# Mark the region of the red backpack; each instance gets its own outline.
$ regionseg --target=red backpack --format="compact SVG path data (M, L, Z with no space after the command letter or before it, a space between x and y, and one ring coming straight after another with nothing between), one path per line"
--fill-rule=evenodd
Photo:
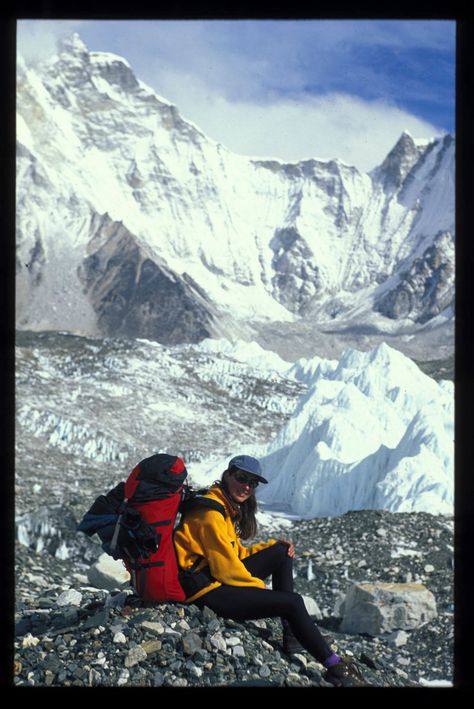
M155 454L136 465L125 482L120 483L105 495L99 496L77 528L91 537L96 532L101 539L103 549L116 559L122 559L131 577L131 584L135 592L142 600L150 602L175 601L185 601L186 595L179 578L186 584L188 573L180 574L173 541L173 535L176 519L179 512L183 515L197 505L219 510L225 517L225 508L217 502L203 496L204 491L194 491L184 485L188 472L181 458L165 454Z
M131 576L132 584L137 594L145 601L160 601L164 600L185 601L185 595L178 579L178 566L173 541L174 524L182 498L183 485L188 473L182 459L164 454L157 454L140 462L132 471L125 483L125 503L137 510L146 523L155 529L157 540L157 550L146 559L123 560Z

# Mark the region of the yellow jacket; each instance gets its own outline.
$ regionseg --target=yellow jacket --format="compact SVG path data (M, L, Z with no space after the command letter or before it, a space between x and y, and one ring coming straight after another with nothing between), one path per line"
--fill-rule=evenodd
M216 580L187 599L186 602L191 602L222 584L236 586L265 588L264 580L253 576L242 563L243 559L276 543L274 539L247 547L243 546L237 534L234 523L235 512L218 486L214 484L205 496L224 505L226 510L225 520L220 511L201 507L188 512L174 534L174 541L179 567L183 570L189 570L200 556L204 558L198 566L198 571L208 566L210 573Z

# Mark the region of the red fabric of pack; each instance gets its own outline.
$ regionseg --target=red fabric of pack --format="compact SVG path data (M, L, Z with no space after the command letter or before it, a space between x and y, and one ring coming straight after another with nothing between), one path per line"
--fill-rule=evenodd
M185 601L185 594L178 580L178 567L173 540L174 525L180 504L183 485L187 472L182 459L164 454L157 454L138 464L132 471L125 484L125 495L129 504L139 511L145 520L154 527L159 538L158 550L145 560L138 559L132 564L126 563L136 592L143 600L152 602L171 601Z

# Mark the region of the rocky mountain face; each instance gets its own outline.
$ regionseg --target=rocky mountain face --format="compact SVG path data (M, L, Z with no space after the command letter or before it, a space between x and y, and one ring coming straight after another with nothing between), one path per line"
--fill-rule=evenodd
M410 315L419 323L424 323L435 317L452 304L453 296L454 270L454 245L449 232L439 232L430 246L425 250L421 256L416 257L407 271L401 271L398 285L381 297L375 305L375 309L388 317L395 319L406 317Z
M236 156L182 117L177 109L136 77L126 60L111 54L89 51L76 34L47 62L33 67L18 61L17 292L17 321L19 328L66 330L84 334L146 337L163 343L196 342L208 336L237 335L245 339L271 339L271 323L281 323L298 328L303 340L309 326L346 329L369 320L384 331L414 327L452 317L454 278L454 142L451 136L420 142L405 132L380 167L368 175L336 159L327 162L313 159L290 163Z
M170 344L182 342L198 342L212 333L212 306L205 294L186 273L180 278L165 266L143 256L132 235L122 223L113 222L105 215L98 226L90 243L92 253L85 258L79 267L78 274L86 295L94 305L99 331L108 335L134 335L154 339L158 332L166 333L166 341Z

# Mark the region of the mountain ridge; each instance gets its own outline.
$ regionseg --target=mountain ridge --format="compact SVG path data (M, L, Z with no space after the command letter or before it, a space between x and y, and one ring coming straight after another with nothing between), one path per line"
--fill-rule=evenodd
M81 334L143 336L165 343L225 335L256 339L275 322L294 324L303 334L311 323L336 329L371 321L380 333L411 328L415 332L439 315L451 325L454 290L454 141L450 136L419 142L405 131L380 167L366 175L338 159L323 161L313 158L294 163L235 155L181 116L178 109L136 78L127 60L107 53L89 51L77 34L63 43L58 55L37 68L18 62L17 327L27 329L67 329ZM180 283L175 300L165 299L159 283ZM141 279L138 264L146 263L154 273L156 285ZM111 232L106 255L102 241L105 221ZM130 289L121 286L123 272L129 270ZM113 237L123 230L129 232L125 250L123 239ZM92 264L102 261L105 268L94 271ZM179 324L169 330L173 312ZM133 251L135 270L127 261Z

